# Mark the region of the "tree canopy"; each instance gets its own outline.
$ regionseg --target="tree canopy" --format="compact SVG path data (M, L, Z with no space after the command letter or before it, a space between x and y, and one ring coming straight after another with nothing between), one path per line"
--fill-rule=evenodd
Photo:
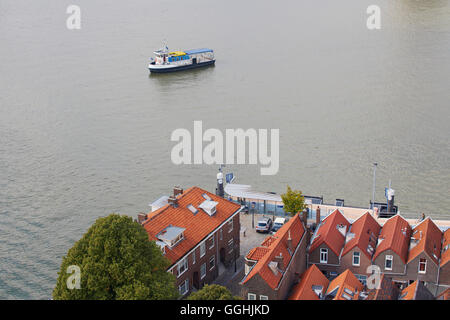
M58 300L80 300L84 299L97 300L113 300L174 299L178 297L174 276L166 271L170 263L157 246L154 241L149 241L147 233L142 226L130 217L112 214L106 217L99 218L79 240L74 245L63 258L57 282L53 292L53 299ZM77 283L74 279L73 266L79 270L79 289L70 284Z
M302 212L305 208L304 198L301 191L297 190L292 190L290 186L288 184L286 193L281 195L282 200L284 205L284 211L291 214L292 215L294 215L299 212Z
M215 284L210 285L206 284L203 288L198 291L193 293L188 296L187 300L240 300L240 298L232 295L232 294L226 287Z

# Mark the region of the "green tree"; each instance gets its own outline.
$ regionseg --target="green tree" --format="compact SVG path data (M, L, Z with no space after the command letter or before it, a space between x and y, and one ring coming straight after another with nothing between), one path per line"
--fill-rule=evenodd
M215 284L210 285L206 284L203 288L198 291L193 293L188 296L187 300L240 300L240 298L232 295L232 294L226 287Z
M174 276L166 271L170 263L163 255L154 241L149 241L148 236L144 228L130 217L112 214L106 217L97 219L96 221L83 236L68 252L63 258L57 282L53 292L53 299L58 300L79 300L83 299L98 300L115 300L170 299L178 298L178 293L176 289ZM70 266L78 266L80 273L79 289L70 285L76 282Z
M288 184L286 193L281 195L282 200L284 205L284 211L288 213L292 216L299 212L302 212L306 207L304 202L304 198L301 191L297 190L292 190L290 186Z

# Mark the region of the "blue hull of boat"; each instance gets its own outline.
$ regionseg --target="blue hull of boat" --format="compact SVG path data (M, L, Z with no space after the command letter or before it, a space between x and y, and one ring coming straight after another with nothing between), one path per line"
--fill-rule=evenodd
M215 60L193 64L180 66L171 68L163 69L149 69L151 73L167 73L171 72L180 71L198 68L207 66L212 65L215 63Z

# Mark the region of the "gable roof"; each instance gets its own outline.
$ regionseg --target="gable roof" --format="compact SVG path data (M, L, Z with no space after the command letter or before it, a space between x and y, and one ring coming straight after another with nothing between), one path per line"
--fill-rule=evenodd
M275 274L268 265L274 260L275 256L282 256L284 268L287 268L291 260L293 254L300 243L305 232L305 229L298 213L296 214L277 231L274 236L270 237L271 241L269 246L267 248L269 249L264 255L253 267L247 275L242 279L242 284L246 283L249 279L253 278L257 274L273 289L277 288L285 271L277 270L279 271ZM288 238L291 237L292 241L293 252L289 252L288 247ZM269 238L268 236L264 242Z
M387 250L391 250L396 253L405 264L406 264L408 253L409 243L411 232L411 228L408 222L401 216L401 215L397 214L387 220L386 221L381 229L381 232L378 238L378 243L373 259L374 260L383 252Z
M440 254L441 250L442 232L431 219L428 217L416 226L412 231L408 260L408 263L415 259L418 255L424 252L433 260L436 265L439 265Z
M314 235L312 242L309 249L309 252L312 252L324 243L338 256L339 256L342 248L345 242L345 236L341 233L337 227L338 225L342 225L346 226L347 231L350 225L348 221L338 209L336 209L323 220L320 224Z
M150 240L158 240L157 235L169 226L181 228L184 228L184 238L171 248L166 245L165 252L165 256L170 260L172 264L176 262L203 240L213 231L234 214L240 210L241 206L235 203L220 197L198 187L191 187L176 197L178 204L177 208L169 204L147 214L147 220L143 221L143 226L147 232ZM211 216L200 208L195 214L187 208L190 204L196 208L207 199L202 195L205 194L218 203L215 214Z
M314 263L304 272L299 283L295 285L289 298L289 300L319 300L318 294L314 291L313 286L322 287L322 291L321 294L324 295L329 283L329 281L324 275L317 267Z
M373 216L368 212L366 213L353 222L347 236L348 241L346 243L342 252L341 256L343 256L353 249L354 247L358 247L369 259L371 259L376 247L377 243L377 238L381 228L380 226ZM371 252L368 248L369 244L373 250ZM349 240L350 236L354 237Z
M441 258L441 262L440 266L442 267L447 264L450 260L450 228L446 230L443 235L443 241Z
M343 297L346 295L352 300L356 300L359 296L359 293L363 290L364 286L348 268L342 273L330 282L326 293L327 295L333 292L337 292L332 300L351 300Z

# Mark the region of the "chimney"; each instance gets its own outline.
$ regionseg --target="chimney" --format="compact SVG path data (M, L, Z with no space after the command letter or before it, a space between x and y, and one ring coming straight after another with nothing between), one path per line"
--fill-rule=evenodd
M289 229L288 234L287 245L289 249L290 252L293 253L293 247L291 235L291 231Z
M177 199L173 196L172 196L168 198L168 203L175 208L178 207Z
M307 209L303 210L302 215L301 217L303 218L301 219L305 226L307 225L307 220L308 216L309 208L305 208Z
M318 206L316 210L316 226L318 226L319 225L321 220L320 215L320 207Z
M141 225L147 218L147 215L144 213L139 213L138 216L138 221Z
M180 194L183 194L183 189L179 186L175 186L173 190L173 194L174 196L175 197Z
M284 263L282 254L281 251L279 255L274 257L274 260L277 264L278 268L282 271L284 271Z

